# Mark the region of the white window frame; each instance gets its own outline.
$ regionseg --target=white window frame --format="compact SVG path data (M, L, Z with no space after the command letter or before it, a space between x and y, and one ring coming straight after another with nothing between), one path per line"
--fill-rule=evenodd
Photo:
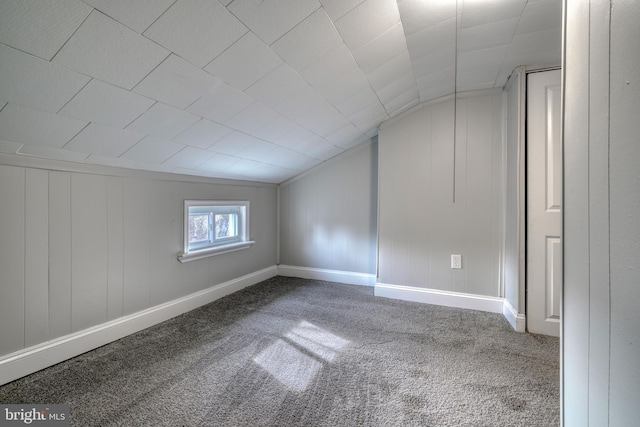
M178 256L178 260L182 263L240 250L248 248L256 242L249 239L250 233L249 229L250 219L250 205L249 201L194 200L184 200L183 225L183 250ZM213 224L210 220L210 234L209 241L197 247L189 247L189 217L192 210L207 215L212 219L216 214L233 213L238 213L238 218L237 231L238 237L230 239L216 239L214 235Z

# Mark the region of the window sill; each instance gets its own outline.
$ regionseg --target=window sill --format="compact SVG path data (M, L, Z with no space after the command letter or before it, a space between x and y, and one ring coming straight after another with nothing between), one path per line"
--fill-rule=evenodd
M239 242L201 250L188 253L183 253L178 256L178 260L182 263L184 263L227 253L242 250L251 247L256 241L245 241L243 242Z

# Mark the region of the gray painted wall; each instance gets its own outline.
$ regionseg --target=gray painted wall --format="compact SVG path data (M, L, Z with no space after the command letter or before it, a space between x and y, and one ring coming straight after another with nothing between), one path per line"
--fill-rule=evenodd
M621 426L636 425L640 416L640 308L640 226L639 222L640 192L640 119L640 58L638 54L640 3L620 0L567 0L565 17L565 94L564 139L565 147L564 278L562 367L564 426Z
M0 329L0 356L153 306L274 265L276 261L277 186L246 183L211 184L205 179L189 182L189 178L175 176L161 179L112 175L118 170L112 169L109 174L66 171L7 165L7 156L2 156L0 168ZM249 249L182 264L175 257L182 248L183 199L222 199L249 200L251 204L251 238L257 242ZM156 177L161 174L136 174L141 176Z
M376 273L377 147L377 140L364 144L342 155L323 164L302 176L282 184L280 188L280 263L287 265L372 274Z
M500 259L502 236L502 95L499 91L477 93L459 94L457 106L455 157L455 203L453 202L454 150L453 137L454 113L453 100L432 103L382 125L379 134L379 282L384 283L500 297ZM450 265L450 254L462 254L462 270L451 270Z

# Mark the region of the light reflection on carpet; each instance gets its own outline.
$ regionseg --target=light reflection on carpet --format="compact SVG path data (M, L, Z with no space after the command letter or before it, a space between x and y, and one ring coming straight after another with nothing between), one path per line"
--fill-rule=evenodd
M324 363L332 363L342 350L348 345L349 341L335 335L321 328L306 321L302 321L283 336L258 354L253 360L280 382L298 392L306 390L312 380L322 367Z

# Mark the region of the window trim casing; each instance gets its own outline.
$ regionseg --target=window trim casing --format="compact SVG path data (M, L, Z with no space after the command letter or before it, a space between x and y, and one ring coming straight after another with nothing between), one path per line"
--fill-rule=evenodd
M183 250L178 255L178 260L183 263L244 249L251 247L256 242L250 239L250 201L224 200L184 200L183 217ZM189 250L188 246L189 224L189 209L192 207L210 207L226 206L241 207L244 211L238 225L238 232L240 240L229 243L216 245L193 250Z

